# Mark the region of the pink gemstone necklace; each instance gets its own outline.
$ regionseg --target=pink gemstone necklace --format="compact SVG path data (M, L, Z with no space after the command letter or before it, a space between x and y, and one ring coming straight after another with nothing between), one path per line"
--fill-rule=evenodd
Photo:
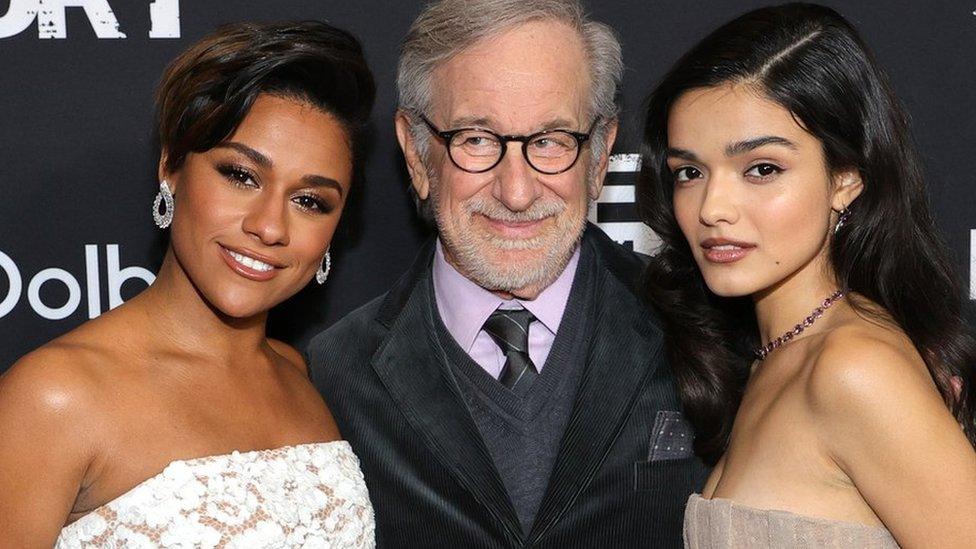
M794 326L792 329L761 347L754 349L754 353L759 361L763 361L770 352L792 340L817 321L832 304L841 299L846 295L846 290L840 289L827 298L800 323Z

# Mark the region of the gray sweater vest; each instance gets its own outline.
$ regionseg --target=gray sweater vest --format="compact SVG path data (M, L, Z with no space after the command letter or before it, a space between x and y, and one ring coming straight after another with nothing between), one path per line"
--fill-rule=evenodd
M579 262L568 302L552 347L540 374L523 395L516 395L492 377L460 348L438 317L436 332L452 373L493 460L525 532L529 531L548 484L549 478L585 367L591 305L593 290L593 262L585 252Z

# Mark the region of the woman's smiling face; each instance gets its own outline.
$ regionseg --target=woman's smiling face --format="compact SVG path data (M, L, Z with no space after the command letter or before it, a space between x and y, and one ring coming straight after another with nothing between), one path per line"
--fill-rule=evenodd
M242 318L263 312L298 292L311 279L329 246L349 190L352 177L352 154L345 128L332 116L301 100L261 94L232 136L206 152L189 154L181 167L173 173L163 174L173 189L176 201L170 241L176 260L201 295L214 307L228 316Z

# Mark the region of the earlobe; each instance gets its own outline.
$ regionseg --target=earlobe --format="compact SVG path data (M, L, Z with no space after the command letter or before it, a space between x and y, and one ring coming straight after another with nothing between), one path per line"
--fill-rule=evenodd
M161 182L165 180L174 195L176 192L176 188L178 185L176 179L175 174L170 172L167 167L168 152L164 149L161 153L157 169L157 181Z
M602 191L603 183L605 176L605 169L602 169L599 175L593 178L588 184L588 193L590 200L597 201Z
M421 200L427 200L429 193L429 178L425 167L416 150L411 129L411 121L408 114L402 110L398 110L395 119L395 129L398 141L404 156L413 188Z

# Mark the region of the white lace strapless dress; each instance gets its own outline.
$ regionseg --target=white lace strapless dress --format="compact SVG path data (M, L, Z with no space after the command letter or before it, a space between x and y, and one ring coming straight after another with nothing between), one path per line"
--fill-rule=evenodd
M171 462L160 474L141 483L126 493L64 528L56 543L56 548L293 548L374 547L374 516L358 460L346 441L325 442L183 460Z

